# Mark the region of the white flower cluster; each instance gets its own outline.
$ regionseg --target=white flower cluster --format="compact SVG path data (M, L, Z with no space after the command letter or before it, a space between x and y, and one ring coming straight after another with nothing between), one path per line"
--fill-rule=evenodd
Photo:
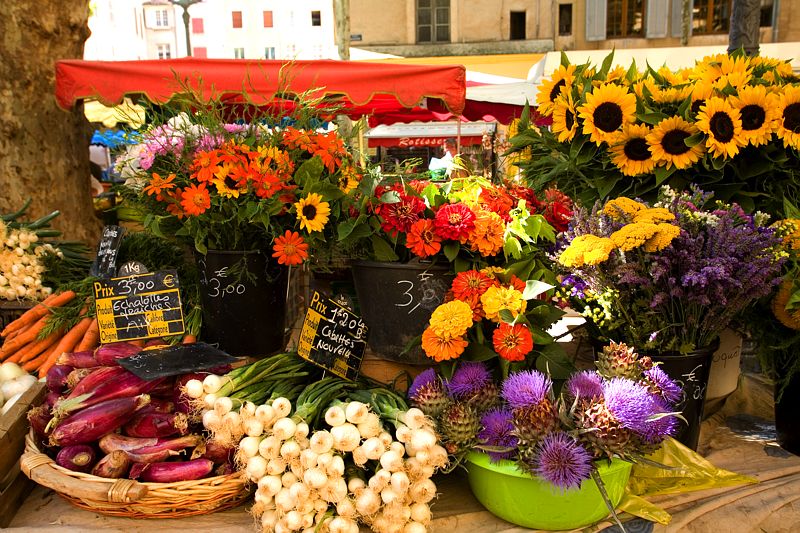
M40 300L48 296L53 290L42 285L41 275L45 270L42 260L45 255L54 254L61 256L61 252L49 244L37 245L38 237L35 233L25 229L10 229L0 220L0 300Z

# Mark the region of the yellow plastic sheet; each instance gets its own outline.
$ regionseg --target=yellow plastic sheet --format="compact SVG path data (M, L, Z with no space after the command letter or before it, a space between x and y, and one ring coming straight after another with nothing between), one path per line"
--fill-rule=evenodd
M632 515L663 524L668 524L671 518L665 510L649 502L645 498L649 496L680 493L755 483L757 479L718 468L698 454L673 439L666 439L661 449L648 457L649 461L670 467L663 468L653 465L639 463L634 465L623 499L617 508Z

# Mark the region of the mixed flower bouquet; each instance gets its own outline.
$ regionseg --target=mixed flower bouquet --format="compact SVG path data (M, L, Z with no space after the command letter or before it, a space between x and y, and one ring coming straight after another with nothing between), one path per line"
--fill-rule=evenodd
M454 264L456 272L475 267L504 265L506 261L534 257L542 243L555 242L555 232L564 230L571 215L572 201L556 190L549 190L539 199L530 188L513 184L496 185L481 177L467 177L439 183L416 180L395 182L389 184L376 182L368 195L361 198L361 209L347 227L362 239L368 239L371 247L370 257L380 261L403 261L441 257Z
M601 338L623 341L647 351L684 353L709 346L723 329L750 304L771 292L778 283L785 254L781 249L781 238L774 229L764 225L765 218L762 214L748 215L737 205L718 201L709 208L711 195L698 190L679 194L664 186L659 201L652 207L624 196L596 205L592 211L577 209L573 226L566 234L565 247L558 258L566 273L561 283L573 307L582 311Z
M537 279L524 281L511 270L488 267L481 270L466 270L456 275L442 305L433 311L428 325L421 337L422 348L428 357L440 363L460 359L479 361L498 358L506 375L510 369L536 365L562 380L572 370L572 364L547 331L564 313L541 296L554 286ZM442 369L447 375L453 371L452 366L446 369Z
M155 125L141 135L140 143L126 148L126 153L117 159L117 167L145 213L143 224L157 235L171 234L191 242L199 253L209 250L271 250L280 264L297 265L304 262L315 245L327 241L335 231L329 228L341 213L343 197L358 185L361 174L338 132L316 128L322 123L312 117L278 118L267 116L252 116L246 121L229 121L212 105L196 111L178 113L164 123Z
M690 68L674 71L664 67L639 71L636 64L612 68L613 53L606 58L601 67L569 64L564 55L561 66L541 85L537 96L538 112L552 119L551 129L520 128L520 133L511 139L513 151L530 153L527 161L518 163L529 184L538 190L556 180L562 190L585 205L622 195L652 199L662 183L680 189L691 183L716 194L718 198L737 202L749 212L757 208L772 214L782 213L784 197L796 202L800 189L800 79L793 74L789 61L738 54L709 56Z
M596 460L617 457L631 461L652 452L677 429L679 414L673 410L682 393L681 388L647 357L640 357L631 346L611 343L600 354L596 371L583 371L573 374L566 382L557 398L550 377L536 370L524 370L512 373L498 384L489 368L482 362L463 362L449 379L440 375L433 369L426 370L415 379L408 391L410 402L436 421L442 444L454 458L453 465L470 450L485 450L494 461L513 459L522 471L538 476L562 489L576 488L593 474Z

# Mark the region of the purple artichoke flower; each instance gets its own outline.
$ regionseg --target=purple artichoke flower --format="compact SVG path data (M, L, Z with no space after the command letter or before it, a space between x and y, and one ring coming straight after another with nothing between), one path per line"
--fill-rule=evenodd
M503 383L501 395L504 400L514 409L536 406L544 399L548 397L552 389L552 381L544 374L535 370L522 371L511 374Z
M605 383L603 392L606 406L623 427L627 428L639 434L645 434L648 430L651 416L659 412L658 407L655 400L646 387L626 378L613 378Z
M565 389L572 398L583 398L588 399L595 398L599 398L603 396L603 381L601 377L597 372L586 370L573 374L565 384Z
M408 399L414 400L419 394L422 389L437 388L442 386L441 381L435 369L429 368L420 373L417 377L415 377L407 392Z
M661 399L654 400L655 408L653 413L644 431L640 433L644 441L650 444L659 444L665 439L670 436L674 436L678 427L678 420L675 415L663 416L657 416L672 412L670 409Z
M492 378L490 373L483 363L479 362L465 362L460 364L450 380L446 384L449 395L456 400L462 400L470 397L491 382Z
M534 471L537 475L561 489L579 488L583 480L590 478L592 466L591 455L571 436L563 432L554 432L545 436L537 448Z
M481 420L482 429L478 434L478 439L487 446L500 447L516 448L519 442L517 437L513 434L515 429L512 418L512 414L509 410L497 407L490 410L485 413ZM506 452L499 452L489 451L488 454L492 462L510 458L514 455L515 450L511 450Z
M409 388L407 395L412 404L420 409L427 415L433 417L437 416L442 412L449 402L442 381L434 369L427 369L418 375L414 380Z
M680 386L671 379L658 365L654 365L651 369L645 371L645 375L651 386L655 388L658 394L665 400L671 404L675 404L680 400L682 393Z

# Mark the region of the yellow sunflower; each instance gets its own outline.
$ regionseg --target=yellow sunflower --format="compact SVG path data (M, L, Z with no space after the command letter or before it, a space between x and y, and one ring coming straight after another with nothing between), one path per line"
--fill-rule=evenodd
M653 158L646 139L651 130L648 125L626 124L621 132L616 133L609 143L612 161L624 175L634 176L651 172L656 167L656 162Z
M321 231L328 221L330 213L330 208L328 202L322 201L322 196L316 193L311 193L294 204L300 224L301 229L305 229L310 232Z
M666 80L671 85L676 86L685 84L689 79L689 75L692 69L683 69L673 72L668 66L663 66L658 69L658 74Z
M583 120L583 133L590 135L590 139L599 145L610 140L615 132L621 128L623 124L634 122L636 110L636 97L625 87L610 83L596 88L590 93L586 95L586 102L578 108L579 115Z
M738 92L738 96L731 98L731 103L740 113L742 124L742 139L755 146L767 144L771 139L775 121L779 118L779 99L777 95L768 92L764 85L743 87Z
M219 195L228 198L238 198L239 196L244 190L238 187L236 181L228 175L216 176L210 181L214 184Z
M712 84L707 84L699 82L696 82L693 87L691 93L692 104L691 105L691 113L694 118L700 110L700 108L705 102L709 98L715 95L715 90Z
M646 99L648 94L652 96L656 92L660 89L652 78L648 77L647 78L641 79L633 84L633 89L635 93L639 98Z
M627 80L626 77L627 73L627 69L621 66L617 66L608 72L606 76L605 82L610 83L626 84Z
M787 309L787 305L794 294L796 290L795 285L795 280L787 277L782 282L777 293L773 299L771 307L774 315L784 326L794 330L800 330L800 309Z
M562 64L552 75L550 79L544 80L539 88L536 98L538 106L538 112L547 116L552 114L554 102L564 89L568 91L574 82L575 76L575 65L569 65L565 68Z
M732 158L739 153L741 147L745 145L746 141L742 136L742 124L740 112L731 105L727 100L717 97L712 97L701 107L697 117L696 125L702 131L707 134L706 145L712 155L716 157Z
M800 150L800 86L794 86L786 85L781 95L778 106L778 118L776 122L776 132L779 138L781 138L785 147L793 147Z
M692 86L688 85L687 86L675 87L659 88L654 92L652 94L653 99L656 103L667 104L677 104L681 103L689 97L692 93Z
M575 106L571 91L567 91L556 98L552 112L552 132L557 135L559 142L571 142L578 130L578 125Z
M686 146L685 139L699 132L697 127L678 116L674 116L663 120L655 126L647 138L653 158L660 164L673 165L679 169L684 169L690 167L700 159L705 151L704 145L699 143L692 147Z

